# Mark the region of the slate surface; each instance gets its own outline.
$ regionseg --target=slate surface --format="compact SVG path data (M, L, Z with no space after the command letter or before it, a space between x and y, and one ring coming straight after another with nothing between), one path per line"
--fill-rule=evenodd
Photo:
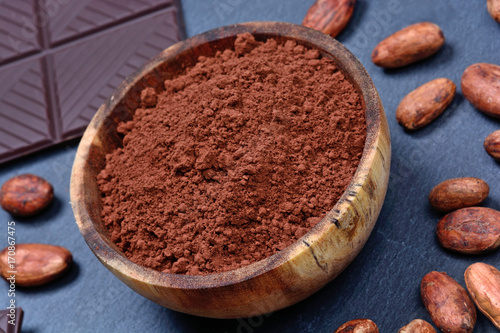
M429 126L415 133L407 133L397 125L394 114L399 101L412 89L437 77L448 77L459 86L461 74L468 65L477 62L500 63L500 25L491 19L486 10L485 1L453 0L358 0L353 18L346 31L338 37L363 63L375 82L386 110L391 131L393 152L391 175L388 194L378 222L366 246L356 259L338 278L314 295L299 304L267 316L237 320L215 320L195 317L167 310L143 298L124 285L102 266L87 247L77 229L69 203L69 182L72 163L78 142L74 141L0 166L0 183L19 173L32 172L44 177L55 185L56 202L40 217L25 220L15 219L17 242L41 242L63 245L73 252L76 264L70 274L47 287L17 290L16 301L25 311L23 332L291 332L332 332L346 320L363 317L371 318L378 324L381 332L394 332L414 318L430 320L419 297L419 283L424 274L432 270L445 271L464 286L463 272L472 262L483 261L500 267L500 252L472 257L466 257L445 251L438 245L435 235L435 226L441 215L431 210L427 202L427 196L431 188L444 179L462 176L474 176L484 178L491 185L491 194L483 205L500 210L500 165L492 160L482 149L483 139L491 132L499 128L500 122L478 112L461 96L460 87L453 103L442 116ZM188 37L222 25L255 20L273 20L300 23L312 0L205 0L184 0L183 7ZM444 48L431 59L400 70L383 71L370 62L371 49L385 36L412 23L425 20L432 21L441 26L447 39ZM7 222L13 218L1 210L0 248L6 245ZM493 326L481 313L474 332L497 332ZM7 283L0 283L0 304L7 305Z

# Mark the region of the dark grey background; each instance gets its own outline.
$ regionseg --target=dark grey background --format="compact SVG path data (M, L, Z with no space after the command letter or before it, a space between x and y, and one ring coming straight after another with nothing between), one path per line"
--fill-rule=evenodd
M491 194L483 205L500 210L500 166L487 155L482 146L485 136L500 127L499 122L476 111L460 93L460 77L466 67L475 62L500 63L500 26L487 13L485 0L358 0L353 17L347 29L338 37L362 62L372 77L383 101L391 131L393 155L389 191L378 222L366 246L357 258L338 278L311 297L290 308L262 317L238 320L215 320L195 317L171 311L148 301L125 286L99 263L80 236L69 203L69 183L72 163L79 141L75 141L0 166L0 183L17 174L28 172L37 174L54 183L56 202L39 217L28 219L14 219L1 210L0 247L6 246L7 221L15 220L17 243L40 242L65 246L74 254L75 264L69 275L47 286L31 289L17 289L16 302L25 309L24 332L318 332L332 332L341 324L351 319L366 317L375 321L382 332L395 332L414 318L430 319L420 299L419 286L421 278L431 270L445 271L464 286L463 273L467 266L479 260L500 267L500 252L471 257L454 254L440 248L435 236L435 226L441 215L429 208L427 196L432 187L444 179L463 176L481 177L490 184ZM188 37L220 26L239 22L272 20L299 23L314 0L183 0L183 9ZM430 21L440 25L446 37L446 44L434 57L403 69L385 71L370 62L371 51L378 42L395 31L418 21ZM414 133L405 132L395 121L395 110L400 100L414 88L437 77L446 77L458 84L457 96L444 114L426 128ZM495 332L494 326L479 313L475 332ZM7 305L7 283L0 283L0 304Z

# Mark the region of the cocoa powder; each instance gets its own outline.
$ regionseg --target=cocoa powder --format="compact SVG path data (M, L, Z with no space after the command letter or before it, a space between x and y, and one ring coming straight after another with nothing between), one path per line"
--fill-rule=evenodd
M200 57L198 63L174 79L165 81L165 92L156 92L151 87L142 92L142 107L137 109L132 120L119 126L118 131L123 134L123 146L106 156L106 166L97 177L102 197L102 219L110 238L132 261L150 268L170 273L201 275L232 270L266 258L292 244L323 218L344 192L358 165L366 137L366 125L363 102L356 89L330 59L321 57L319 52L291 41L281 44L272 38L260 43L250 34L241 34L235 41L234 50L219 52L213 57Z

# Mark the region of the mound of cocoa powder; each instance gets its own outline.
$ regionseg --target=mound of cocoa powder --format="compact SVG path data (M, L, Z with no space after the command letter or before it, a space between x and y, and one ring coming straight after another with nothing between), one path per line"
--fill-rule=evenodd
M232 270L268 257L296 241L318 222L334 205L348 185L359 163L366 136L364 106L357 91L330 59L322 58L317 50L306 48L291 41L281 44L272 39L258 43L251 34L241 34L235 41L234 50L219 52L213 57L200 57L198 63L176 78L165 82L165 91L157 94L151 87L142 91L142 107L137 109L132 121L120 125L118 131L123 134L123 146L107 156L106 166L97 177L103 204L102 219L112 241L134 262L163 272L201 275Z

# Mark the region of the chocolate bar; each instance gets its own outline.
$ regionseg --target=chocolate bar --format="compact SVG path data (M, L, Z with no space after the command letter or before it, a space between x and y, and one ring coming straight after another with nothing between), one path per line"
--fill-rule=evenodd
M13 308L11 309L9 308L4 310L0 310L0 333L16 333L21 332L22 325L24 312L23 312L22 308Z
M0 111L0 163L80 136L99 107L119 84L149 59L184 37L179 3L174 0L28 0L0 1Z

